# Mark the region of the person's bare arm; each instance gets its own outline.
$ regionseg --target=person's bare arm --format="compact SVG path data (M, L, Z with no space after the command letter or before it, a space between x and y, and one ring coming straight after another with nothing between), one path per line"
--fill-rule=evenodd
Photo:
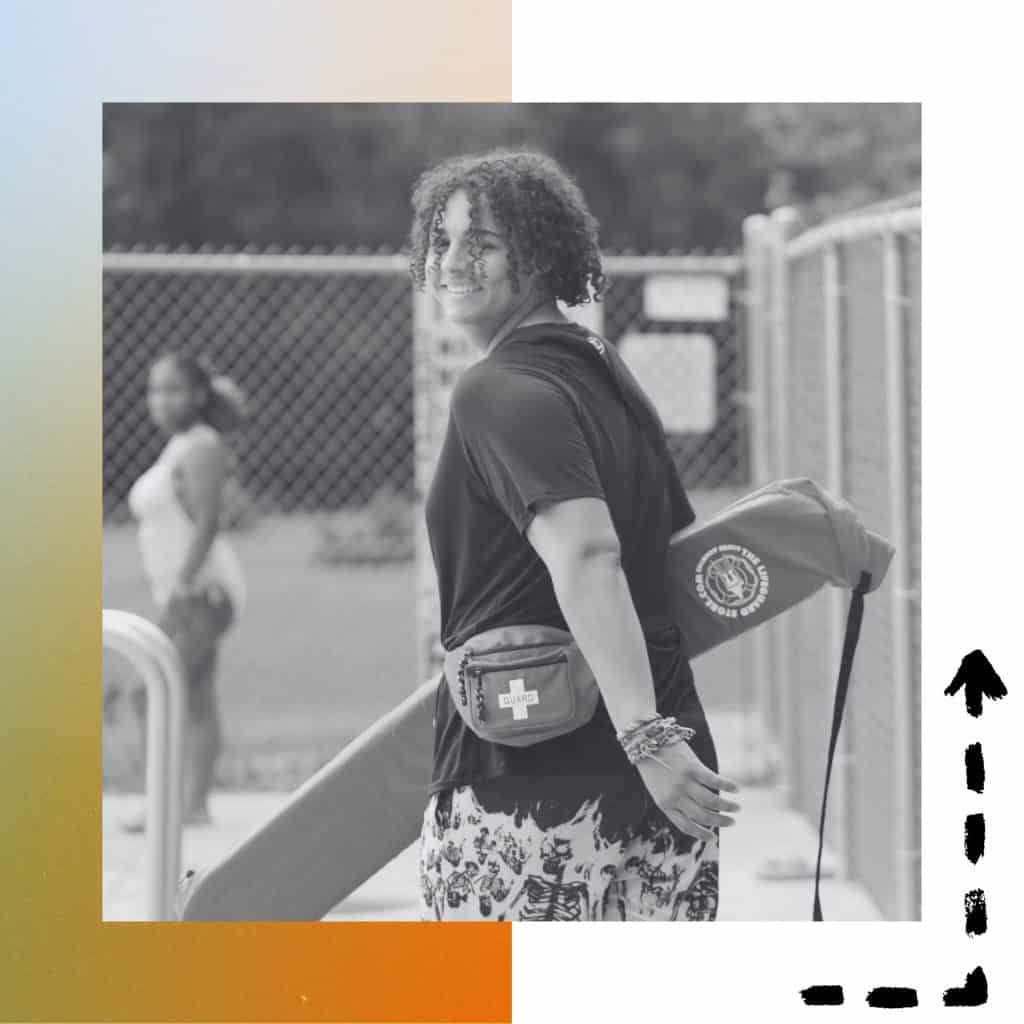
M639 720L656 715L654 687L645 641L620 562L620 545L606 503L596 498L579 498L539 506L525 533L550 573L558 602L569 628L595 676L610 717L618 732L624 731ZM737 806L715 795L714 789L736 790L736 785L706 769L686 743L677 743L660 749L655 757L643 758L636 766L655 801L683 832L702 838L711 838L710 826L733 824L719 810L736 810Z
M230 454L221 441L212 437L199 441L188 448L179 464L179 473L183 503L194 527L184 562L179 571L178 584L184 591L189 588L202 567L219 530L222 496L225 482L230 470Z
M637 720L656 715L654 686L644 638L620 563L620 545L605 502L595 498L581 498L540 506L528 527L526 536L548 568L559 604L574 637L599 682L602 695L615 728L622 732Z

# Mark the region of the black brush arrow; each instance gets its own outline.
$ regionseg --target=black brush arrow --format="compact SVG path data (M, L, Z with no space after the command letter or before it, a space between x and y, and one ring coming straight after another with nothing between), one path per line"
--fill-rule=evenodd
M975 650L964 657L958 670L950 684L944 691L944 695L955 696L963 687L966 697L966 709L971 716L976 718L982 715L983 696L997 701L1007 695L1007 690L1001 679L981 650Z
M982 651L978 649L965 656L951 682L943 692L954 697L963 689L968 713L974 718L981 717L984 697L997 701L1008 695L1006 687ZM967 975L963 986L944 990L943 1005L957 1007L974 1007L986 1004L989 996L987 979L980 965ZM964 894L965 926L968 937L982 936L988 928L985 894L980 888ZM867 995L868 1006L884 1008L909 1008L919 1005L916 988L874 988ZM984 854L985 835L985 821L983 813L973 813L965 819L965 853L973 864ZM964 751L967 787L978 794L984 792L985 778L984 761L980 743L974 743ZM844 1004L843 986L832 984L811 986L800 991L804 1004L814 1006Z

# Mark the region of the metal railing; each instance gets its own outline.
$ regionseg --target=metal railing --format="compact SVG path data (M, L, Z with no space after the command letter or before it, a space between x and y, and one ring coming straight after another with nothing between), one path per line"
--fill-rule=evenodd
M102 615L102 642L127 660L139 675L147 691L146 829L148 869L145 916L147 920L171 920L180 866L182 747L185 696L183 670L178 653L169 639L159 628L141 617L122 611L104 609Z
M896 203L848 215L798 234L798 219L790 209L748 219L745 225L748 325L752 370L751 422L755 481L808 475L851 502L868 526L892 541L896 552L883 588L869 599L848 708L834 767L827 838L842 872L865 883L886 918L913 919L920 915L920 648L920 207ZM789 802L814 821L820 799L834 679L841 649L848 594L832 588L766 628L758 642L757 682Z

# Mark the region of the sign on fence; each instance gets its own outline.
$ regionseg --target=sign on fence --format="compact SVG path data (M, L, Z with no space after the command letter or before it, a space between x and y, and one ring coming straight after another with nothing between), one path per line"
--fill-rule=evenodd
M653 274L645 278L643 299L645 316L652 320L685 321L723 321L729 318L729 283L726 277L715 274L682 274Z
M717 416L716 401L716 349L713 339L705 333L662 333L652 334L628 333L621 340L619 350L625 361L643 389L653 401L668 433L708 433L714 428Z

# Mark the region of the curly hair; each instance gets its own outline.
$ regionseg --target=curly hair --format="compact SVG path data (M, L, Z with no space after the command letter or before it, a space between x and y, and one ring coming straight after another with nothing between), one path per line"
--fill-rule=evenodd
M539 152L496 150L450 158L422 173L412 192L413 216L409 239L411 276L418 291L425 288L428 257L437 233L443 226L443 213L449 197L461 188L470 198L470 225L478 224L481 198L485 199L498 225L509 235L509 263L513 291L519 291L518 273L538 275L552 297L572 306L600 298L605 285L597 239L598 222L589 211L580 188L553 159ZM480 260L479 242L471 233L469 249L472 260Z

